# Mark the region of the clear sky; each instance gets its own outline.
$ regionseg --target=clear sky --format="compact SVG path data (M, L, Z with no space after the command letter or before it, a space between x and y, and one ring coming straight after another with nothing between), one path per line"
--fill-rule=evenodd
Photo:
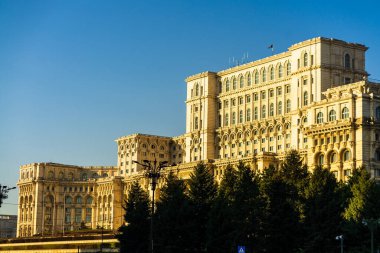
M229 67L229 59L233 57L240 59L247 51L251 61L271 55L268 45L274 44L276 54L285 51L290 45L311 38L321 36L365 44L369 47L366 67L372 78L380 79L380 21L377 1L275 1L217 1L179 0L175 1L59 0L34 1L0 0L0 185L16 186L19 175L19 165L35 162L54 162L78 165L116 165L116 138L136 132L168 136L181 135L185 130L185 77L208 70L218 71ZM17 192L15 189L0 210L0 214L17 214Z

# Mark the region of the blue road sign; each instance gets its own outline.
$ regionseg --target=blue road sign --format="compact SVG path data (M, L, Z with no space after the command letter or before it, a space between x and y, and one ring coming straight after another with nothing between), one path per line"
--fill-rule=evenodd
M245 253L246 251L245 250L245 246L238 246L238 251L236 252L241 253Z

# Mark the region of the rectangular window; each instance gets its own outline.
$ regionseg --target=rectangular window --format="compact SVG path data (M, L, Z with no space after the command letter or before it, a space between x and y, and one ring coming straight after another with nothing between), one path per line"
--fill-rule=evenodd
M239 97L239 105L241 105L245 102L244 101L243 97Z
M86 208L86 223L90 223L92 219L92 209L90 208Z
M269 97L273 97L274 95L274 91L275 90L271 89L269 91Z
M288 94L291 92L290 85L286 85L285 87L287 95Z
M266 93L267 92L263 91L261 93L261 99L265 99L266 97Z
M251 101L251 97L252 96L248 95L246 97L246 103L250 103Z
M283 88L279 87L277 89L277 95L282 95L282 89Z
M271 152L274 150L272 145L271 147L270 145L269 150Z
M304 143L307 143L307 137L306 137L303 139Z
M76 223L80 223L82 220L81 214L82 210L81 208L75 208L75 221Z
M254 93L253 95L253 99L254 101L258 101L258 93Z
M279 144L277 147L278 150L281 150L282 148L281 144L280 146Z
M307 85L308 81L309 80L305 79L303 81L303 85Z
M65 223L71 223L71 208L65 208Z

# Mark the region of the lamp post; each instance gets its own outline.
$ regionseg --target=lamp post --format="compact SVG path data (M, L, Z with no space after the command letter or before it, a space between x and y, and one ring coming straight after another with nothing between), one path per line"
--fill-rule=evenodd
M3 202L3 199L7 199L8 197L7 193L11 190L16 189L16 187L9 187L4 185L3 187L0 183L0 208Z
M339 235L338 237L337 235L335 239L338 240L340 240L340 243L341 253L343 253L343 243L344 239L343 235Z
M151 253L154 253L154 244L153 233L154 221L153 223L154 215L154 207L155 197L154 197L156 186L161 175L161 170L166 167L167 161L163 161L157 162L156 158L153 162L148 160L143 160L142 163L137 161L131 161L144 167L145 172L144 176L150 179L151 188L152 192L151 215L150 231Z
M374 242L373 233L376 228L379 223L380 225L380 219L363 219L362 224L366 226L370 229L371 235L371 253L374 253Z

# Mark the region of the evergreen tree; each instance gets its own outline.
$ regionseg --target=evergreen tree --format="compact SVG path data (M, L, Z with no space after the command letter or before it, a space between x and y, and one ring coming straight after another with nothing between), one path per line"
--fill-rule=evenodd
M193 228L191 240L193 241L194 251L199 252L206 251L206 238L207 224L209 217L210 211L215 199L217 191L217 187L210 166L206 166L203 162L198 163L193 172L190 176L190 180L188 181L189 189L189 194L191 206L191 210L193 214Z
M189 197L185 194L186 188L184 181L175 176L171 171L167 177L165 186L162 188L155 215L155 250L158 252L163 252L167 253L174 252L185 251L191 247L192 243L189 239L190 227L192 215L189 208Z
M299 221L298 214L294 208L292 199L293 195L291 194L294 190L292 185L286 183L281 176L279 172L274 166L271 166L264 170L260 184L260 190L265 202L263 220L262 226L264 233L262 236L262 243L261 250L269 253L284 252L295 252L299 247L298 243L300 238L298 236Z
M346 238L345 242L349 252L366 252L370 247L370 232L369 227L363 225L363 219L380 219L380 190L379 185L376 184L375 180L370 178L370 175L365 168L360 168L358 169L354 169L351 177L348 182L349 192L348 196L347 207L344 213L345 222L343 227ZM380 245L380 233L375 233L377 244Z
M259 183L259 177L252 171L250 167L246 166L240 161L237 168L237 179L235 188L234 205L234 216L236 221L235 230L235 236L233 239L234 244L233 247L235 250L238 245L245 245L250 252L259 247L259 235L261 231L261 227L264 204L260 194Z
M349 200L348 206L344 213L344 217L348 220L356 222L361 222L365 218L379 218L380 213L379 210L380 204L378 198L378 188L374 179L371 179L369 174L366 169L362 168L354 172L353 176L351 177L349 181L351 196Z
M334 238L341 233L342 215L343 210L342 205L342 192L333 174L327 170L320 167L316 167L305 190L306 203L305 204L305 213L304 230L305 234L304 251L307 252L317 252L326 253L336 251L337 242Z
M216 253L223 252L230 252L232 245L231 240L232 234L236 228L234 219L233 198L235 194L235 186L237 179L237 174L236 170L232 168L232 166L228 165L224 172L223 177L219 186L217 196L210 212L209 219L207 226L207 251Z
M119 228L119 235L117 235L117 238L120 242L120 252L144 253L149 251L150 215L149 204L149 199L147 194L141 187L138 182L134 182L128 194L128 199L125 203L124 208L126 212L124 216L125 221L128 225L124 225Z

